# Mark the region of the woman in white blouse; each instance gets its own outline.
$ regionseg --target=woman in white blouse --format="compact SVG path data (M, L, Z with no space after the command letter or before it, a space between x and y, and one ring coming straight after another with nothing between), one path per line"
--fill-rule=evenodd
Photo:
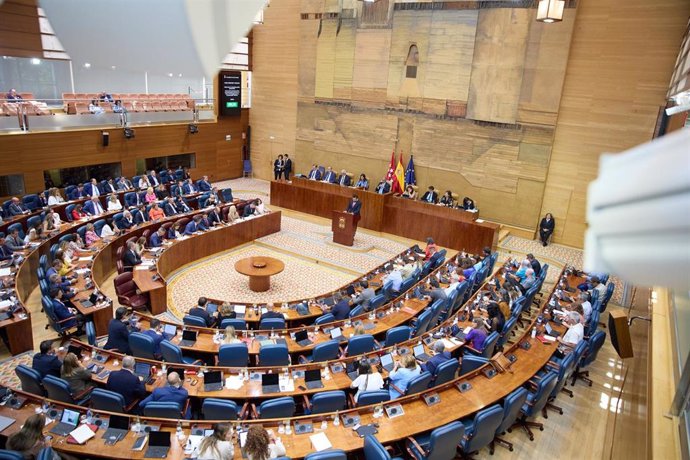
M107 206L107 210L110 211L118 211L122 210L122 205L115 194L113 194L109 196Z
M60 195L59 190L59 189L54 187L49 190L48 205L51 206L66 202L65 201L64 198Z
M233 458L234 454L234 447L232 443L232 435L230 429L230 425L225 423L213 424L213 433L202 440L199 447L198 460L229 460Z
M383 378L379 372L373 370L371 364L365 361L360 363L358 369L358 376L350 385L351 388L357 388L357 391L355 395L356 402L362 392L381 390L384 384Z
M244 450L249 460L263 460L274 459L287 453L280 439L275 437L274 433L266 431L262 426L254 424L248 430L246 441L244 446Z

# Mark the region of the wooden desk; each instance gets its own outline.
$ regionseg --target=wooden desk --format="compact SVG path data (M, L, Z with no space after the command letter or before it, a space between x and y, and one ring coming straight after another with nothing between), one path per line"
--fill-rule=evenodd
M32 325L30 313L26 310L20 314L16 313L14 317L0 322L0 329L5 329L7 333L9 341L9 349L12 355L16 355L33 349Z
M237 261L235 264L235 270L239 273L249 277L249 289L255 292L264 292L270 290L270 277L284 271L284 263L277 259L270 257L249 257Z
M490 246L494 251L498 242L498 225L490 222L476 222L477 214L460 209L437 206L422 202L396 197L390 194L383 195L330 184L296 178L291 182L271 181L271 201L274 205L331 219L333 209L345 209L353 193L357 192L362 202L362 218L358 224L365 228L423 241L428 237L432 237L438 245L473 253L481 253L484 247Z

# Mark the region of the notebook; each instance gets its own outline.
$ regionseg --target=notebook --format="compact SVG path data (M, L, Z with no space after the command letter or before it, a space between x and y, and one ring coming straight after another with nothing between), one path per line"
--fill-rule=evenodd
M7 427L13 424L16 420L12 418L1 416L0 417L0 432L4 431Z

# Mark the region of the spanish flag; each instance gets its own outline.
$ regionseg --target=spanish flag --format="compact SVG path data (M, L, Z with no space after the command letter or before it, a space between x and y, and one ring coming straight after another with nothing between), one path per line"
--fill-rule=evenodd
M405 181L405 170L403 166L403 155L401 151L400 155L399 160L396 167L393 180L392 189L392 193L403 193L403 189Z

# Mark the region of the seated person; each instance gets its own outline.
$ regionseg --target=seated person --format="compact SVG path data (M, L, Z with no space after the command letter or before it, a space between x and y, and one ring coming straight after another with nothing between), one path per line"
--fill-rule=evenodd
M187 195L197 193L198 191L197 187L194 184L191 178L184 183L182 190L183 194Z
M603 299L605 297L607 288L605 284L601 283L600 278L597 276L592 276L590 280L591 286L590 292L594 290L598 291L598 297L599 299Z
M118 211L122 210L123 207L116 194L112 194L108 197L107 204L107 210L110 211Z
M150 328L143 331L143 334L150 336L154 343L154 356L161 356L160 344L165 338L162 333L163 327L159 319L155 318L150 318Z
M358 401L359 396L364 392L380 390L384 387L384 382L380 373L366 360L361 360L358 365L358 376L351 383L350 388L356 388L357 391L354 397L355 401Z
M149 246L152 248L161 247L165 238L166 230L162 226L157 229L157 231L152 234L149 239Z
M92 99L88 107L90 113L95 114L101 114L106 113L104 109L98 105L98 101L94 99L93 101Z
M109 350L115 350L125 354L131 354L129 343L130 328L129 325L130 309L121 306L116 309L115 314L115 318L110 320L108 327L108 338L106 344L104 345L104 349Z
M275 318L279 318L283 319L285 318L283 314L278 311L274 310L271 308L267 308L266 312L261 314L260 318L260 322L264 320L265 319Z
M89 216L83 211L83 208L81 204L77 204L73 209L71 215L72 215L72 219L76 221L80 220L85 218Z
M445 350L445 343L441 340L437 340L433 346L433 356L428 360L424 363L421 366L422 371L427 371L434 375L436 370L439 365L448 360L452 359L451 354Z
M92 383L92 376L91 371L85 368L74 353L67 353L62 364L60 377L66 381L70 385L70 390L73 395L81 393L95 386Z
M256 213L256 203L257 202L253 201L244 206L243 217L245 218Z
M260 460L275 459L285 455L286 451L281 439L276 437L272 430L269 432L260 425L252 425L248 430L244 451L249 460Z
M336 173L333 171L331 166L328 166L323 176L322 181L328 183L336 183L337 177Z
M6 99L11 102L15 102L23 100L22 96L16 92L16 89L12 88L6 95Z
M217 316L216 320L218 325L220 325L224 319L236 319L236 314L232 306L229 303L225 302L219 306L216 317Z
M164 202L163 209L166 216L170 216L174 215L178 213L178 209L177 208L173 197L167 197Z
M348 297L343 297L340 292L335 292L333 295L333 299L335 303L331 308L330 311L333 315L336 321L341 320L348 318L350 311L350 303Z
M6 239L4 237L0 237L0 261L6 261L12 259L13 255L13 252L6 243Z
M127 210L123 212L122 218L119 222L118 227L122 230L127 230L133 227L135 224L133 217L130 211Z
M351 184L351 179L347 173L345 169L342 169L340 174L337 179L337 182L339 185L349 187Z
M52 340L45 340L40 343L39 349L39 353L34 354L32 362L32 368L38 372L43 379L46 375L52 375L59 378L61 373L62 362L55 353L52 347Z
M117 99L112 107L113 112L116 113L125 113L127 112L125 108L122 104L122 102L119 98L118 101Z
M205 192L211 191L212 187L208 179L208 176L203 176L198 185L200 190L200 191Z
M438 202L438 194L435 190L433 186L429 186L428 189L421 198L421 201L426 202L433 204L439 203Z
M70 299L74 297L77 293L71 287L72 281L63 281L61 276L57 273L53 273L48 277L49 285L49 290L54 288L63 290L63 297L66 299Z
M151 221L156 221L165 218L165 214L163 210L159 207L158 203L154 202L149 211L149 217Z
M575 348L584 338L584 328L582 316L577 311L570 311L564 318L563 322L568 328L566 333L556 338L559 344L556 355L559 359L572 352Z
M191 209L185 200L180 196L179 195L175 201L175 203L179 213L186 213L191 211Z
M226 326L224 333L223 344L235 344L242 343L242 341L238 338L237 337L235 329L233 326L229 325L230 326Z
M394 297L398 295L400 291L403 280L402 273L399 266L395 266L394 270L393 270L387 275L383 277L383 284L385 287L387 283L392 283L391 288Z
M389 389L390 399L392 400L402 396L401 392L405 392L410 381L421 374L421 370L416 361L412 353L408 353L395 362L393 370L389 373L390 385Z
M122 369L110 372L106 385L106 389L122 395L125 401L125 405L130 405L136 400L145 397L147 393L143 379L134 374L135 360L132 356L125 356L122 361Z
M170 239L175 239L179 238L183 235L180 233L181 227L179 222L174 222L170 227L168 231L167 238Z
M23 239L19 235L19 228L15 228L11 230L5 239L5 244L6 248L12 251L21 251L25 248L25 244Z
M201 216L197 214L193 218L190 222L186 225L184 233L186 235L191 235L198 231L202 231L202 228L200 228Z
M438 248L435 243L433 239L434 238L428 237L426 241L426 246L424 250L424 260L429 260L438 250ZM416 250L415 250L416 253L421 256L421 255L417 250L420 249L416 246L415 245Z
M62 327L66 329L73 327L78 327L77 336L82 334L81 330L83 322L81 315L78 315L76 309L72 307L68 307L63 301L63 293L61 289L57 288L50 291L50 295L52 298L53 310Z
M308 174L308 179L317 181L321 180L321 173L317 165L313 163L312 168Z
M83 211L87 214L91 216L100 216L105 212L102 206L98 197L92 197L91 200L84 203Z
M85 240L86 246L90 247L97 243L101 238L95 231L95 226L91 223L86 224Z
M403 191L402 197L405 198L415 200L417 199L417 193L412 185L407 185L404 192Z
M234 450L232 434L229 423L217 423L212 425L212 433L201 440L198 452L197 460L230 460L234 458Z
M448 207L452 207L454 203L453 197L452 196L452 192L449 190L447 190L444 195L443 195L439 201L439 204Z
M496 302L490 301L487 307L488 319L488 326L489 332L500 332L502 331L506 321L506 319L501 310Z
M536 280L534 274L534 270L530 268L525 271L524 279L521 280L515 275L508 273L505 274L505 281L512 286L520 290L521 294L525 294L527 290L535 284Z
M207 309L208 299L205 297L200 297L198 300L198 305L192 308L188 311L188 315L202 318L206 324L207 327L212 327L215 323L215 318L208 313Z
M17 197L13 197L10 204L7 209L8 214L11 216L16 216L24 214L28 214L30 212L22 203Z
M530 264L532 269L534 270L535 276L539 276L539 275L541 271L541 265L539 261L535 258L533 254L529 253L528 253L526 257L527 261L529 261Z
M211 226L217 226L222 224L223 222L221 209L219 206L215 206L214 208L210 210L207 214L210 225Z
M131 209L131 213L134 219L134 224L137 225L150 221L147 213L146 212L146 206L142 203L136 207Z
M471 211L476 209L474 201L470 198L468 197L464 197L463 200L462 204L462 208L468 211Z
M484 348L485 341L487 337L487 333L484 322L483 318L474 318L473 321L474 324L472 330L466 335L465 339L465 343L472 348L478 352L482 352Z
M360 174L359 179L356 184L355 187L359 189L368 190L369 188L369 182L365 174L361 173L363 174Z
M375 190L375 193L382 194L389 193L391 190L391 181L387 181L383 178L378 184Z
M372 298L376 295L374 289L370 287L367 280L363 280L359 283L363 289L353 300L353 304L357 305L361 305L365 311L370 311L370 302Z
M148 204L153 203L157 200L157 196L152 186L150 186L146 189L146 193L144 197L144 201Z
M139 404L140 409L144 409L149 402L173 402L178 404L181 411L185 409L189 395L187 390L183 387L183 383L178 373L176 372L171 372L167 377L167 385L163 387L155 388L149 396L142 400ZM184 416L187 420L191 418L191 409L188 406Z

